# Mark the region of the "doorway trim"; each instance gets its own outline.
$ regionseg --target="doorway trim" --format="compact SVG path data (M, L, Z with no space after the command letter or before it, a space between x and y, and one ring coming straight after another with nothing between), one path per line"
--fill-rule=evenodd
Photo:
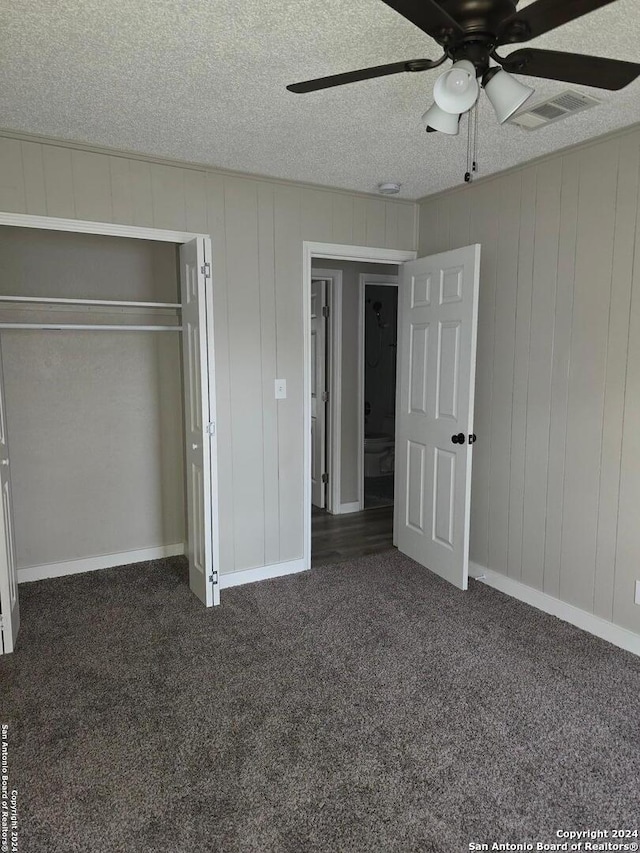
M365 392L365 356L365 294L367 285L378 285L399 288L399 276L386 275L370 273L360 273L359 278L358 311L358 500L362 512L365 508L364 471L364 449L365 427L364 414ZM396 315L396 341L398 336L399 313ZM398 362L396 358L396 389L398 385L397 377Z
M138 226L121 225L112 223L51 217L46 216L0 212L0 225L28 228L121 237L179 244L189 242L197 237L210 239L210 235L202 233L175 231Z
M327 282L327 305L329 309L326 344L327 360L326 386L329 393L327 422L326 426L327 444L326 464L329 477L329 487L326 494L326 510L334 515L340 513L341 447L340 438L341 434L342 354L342 270L312 268L312 280L320 279Z
M303 295L302 304L304 376L303 383L303 495L304 524L303 529L303 569L310 569L311 565L311 390L311 319L310 315L311 299L312 263L321 259L355 261L370 263L394 264L400 266L403 262L417 259L417 251L402 250L310 241L303 241Z

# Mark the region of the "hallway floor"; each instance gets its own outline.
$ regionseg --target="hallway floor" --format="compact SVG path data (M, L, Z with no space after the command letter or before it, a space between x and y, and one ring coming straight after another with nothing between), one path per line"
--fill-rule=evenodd
M332 515L323 510L312 508L312 568L329 563L334 563L387 550L392 548L393 522L393 506L387 506L344 515Z

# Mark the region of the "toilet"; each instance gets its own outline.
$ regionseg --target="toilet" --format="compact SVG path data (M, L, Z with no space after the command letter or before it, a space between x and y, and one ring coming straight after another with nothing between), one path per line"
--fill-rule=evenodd
M395 439L394 435L380 434L374 433L364 438L364 477L379 477L394 474L394 461Z

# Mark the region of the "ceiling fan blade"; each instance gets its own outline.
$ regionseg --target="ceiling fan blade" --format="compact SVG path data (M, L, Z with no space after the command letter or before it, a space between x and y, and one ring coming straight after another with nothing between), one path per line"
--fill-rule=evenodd
M288 85L287 90L296 93L305 93L365 80L405 72L417 72L424 71L434 68L446 61L446 55L437 60L418 59L367 68L310 80L294 84Z
M538 0L503 21L498 36L498 44L507 44L527 41L571 21L607 5L615 0Z
M500 60L505 70L511 73L522 74L611 90L619 90L635 80L640 74L640 65L629 62L585 55L525 48L516 51Z
M420 29L442 43L447 40L445 35L456 36L464 36L464 29L434 0L382 0L388 5Z

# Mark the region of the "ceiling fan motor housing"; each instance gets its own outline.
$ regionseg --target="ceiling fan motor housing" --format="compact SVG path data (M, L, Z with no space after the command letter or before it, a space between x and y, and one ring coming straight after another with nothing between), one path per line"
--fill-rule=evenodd
M439 4L459 25L466 37L475 35L484 36L495 39L496 35L504 21L516 13L516 0L442 0Z
M453 61L468 60L474 64L477 76L481 77L489 68L489 59L497 44L500 27L503 21L516 12L516 0L442 0L441 7L457 21L464 33L456 37L453 33L443 33L443 38L438 40L444 47L447 54Z

